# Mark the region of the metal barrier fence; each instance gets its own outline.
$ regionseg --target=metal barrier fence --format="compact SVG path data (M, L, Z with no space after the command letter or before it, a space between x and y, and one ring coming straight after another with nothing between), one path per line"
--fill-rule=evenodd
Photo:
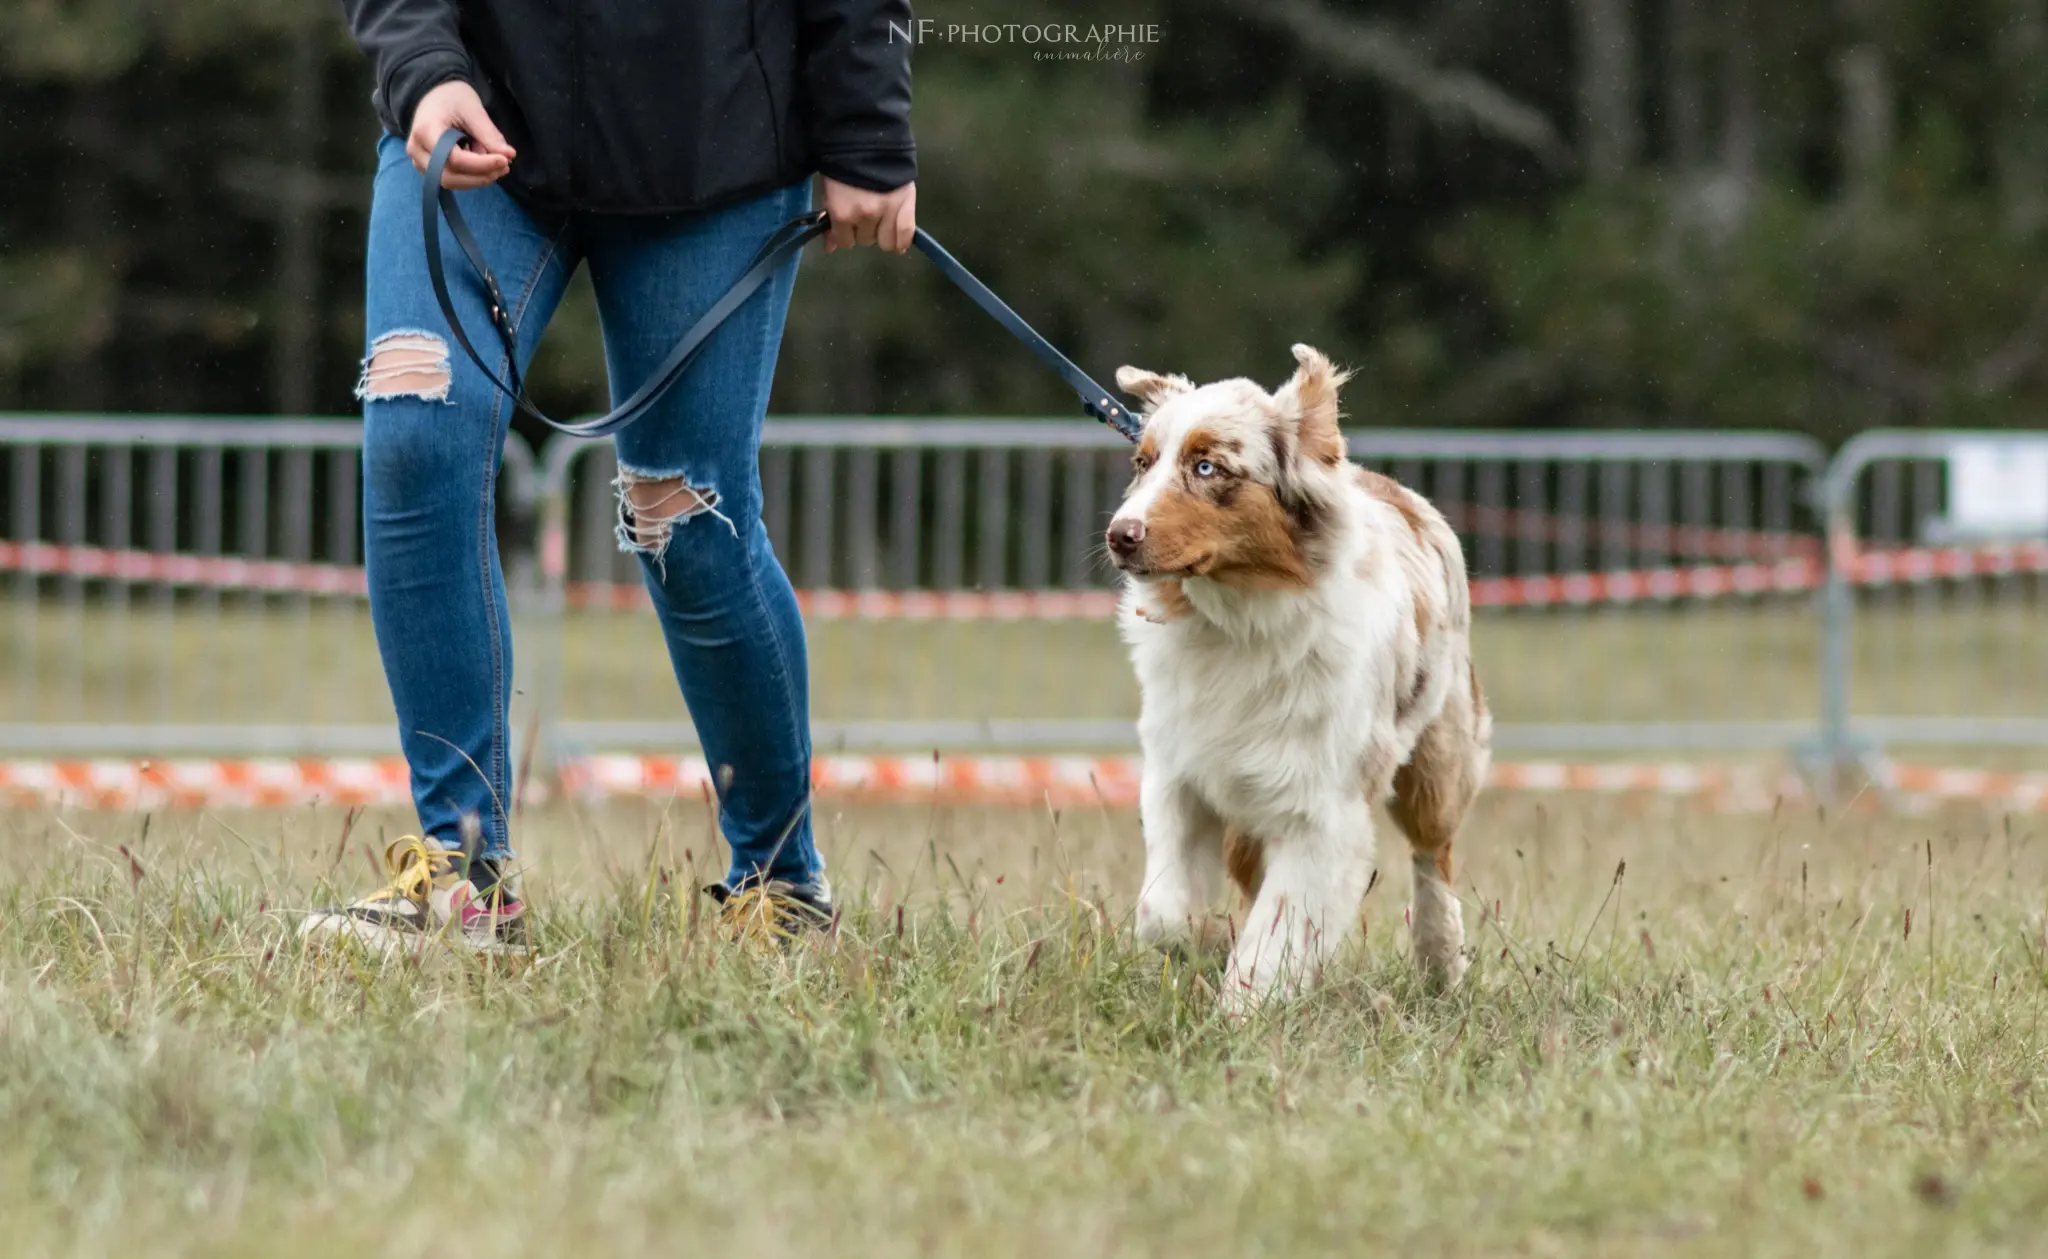
M1823 744L1839 759L1869 758L1880 749L1912 755L1934 749L2048 746L2048 503L2048 434L1873 431L1847 442L1830 467L1824 489L1829 551Z
M1131 742L1136 699L1109 620L1107 569L1097 561L1101 530L1128 477L1129 446L1108 430L1086 421L873 421L795 420L770 424L762 456L764 524L800 595L809 625L815 741L821 749L1118 746ZM690 739L687 717L672 687L650 697L642 666L664 659L632 558L619 553L613 539L613 463L608 445L554 446L543 477L564 499L545 515L543 552L566 560L550 574L565 617L555 730L568 747L666 747Z
M225 420L171 416L97 417L47 415L0 418L0 643L4 643L0 752L41 754L289 751L304 754L389 750L397 738L363 595L360 512L360 424L354 421ZM507 446L500 491L510 520L530 512L535 483L532 453L516 441ZM506 545L508 581L533 586L530 547Z
M1480 663L1504 752L1846 752L1873 742L1979 747L2048 744L2048 699L2030 686L2027 620L2043 596L2037 527L1957 512L1956 461L1981 466L1987 439L1958 434L1866 434L1830 462L1815 443L1779 434L1358 432L1348 434L1354 456L1431 496L1462 535L1473 578ZM352 422L0 416L0 694L0 750L37 753L386 750L396 743L361 590L357 423ZM1096 540L1128 477L1128 447L1083 421L832 419L771 421L762 457L766 528L798 588L809 620L817 743L822 750L1110 749L1130 746L1137 694L1109 617L1114 593ZM678 749L693 740L632 560L616 551L610 445L551 443L540 460L512 440L500 484L500 536L518 624L516 732L545 731L549 750Z
M1348 435L1354 456L1433 497L1464 535L1482 618L1480 656L1506 749L1773 748L1814 735L1818 698L1816 621L1806 610L1820 581L1813 493L1826 460L1817 445L1780 435L1419 433L1360 431ZM1098 561L1100 532L1129 478L1129 446L1088 421L794 421L771 425L762 461L766 526L797 587L809 596L816 738L821 748L1112 747L1130 743L1138 696L1110 619L1112 574ZM690 738L680 699L650 693L644 669L663 657L630 558L616 553L609 448L558 445L541 478L562 499L544 527L565 622L555 729L570 747L662 747ZM956 592L946 601L906 597L918 591Z

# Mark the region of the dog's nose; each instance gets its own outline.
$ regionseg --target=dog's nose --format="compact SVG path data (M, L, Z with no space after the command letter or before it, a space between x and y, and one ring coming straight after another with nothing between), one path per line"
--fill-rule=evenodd
M1139 518L1113 520L1105 535L1108 545L1113 552L1121 556L1128 556L1142 544L1145 534L1145 526Z

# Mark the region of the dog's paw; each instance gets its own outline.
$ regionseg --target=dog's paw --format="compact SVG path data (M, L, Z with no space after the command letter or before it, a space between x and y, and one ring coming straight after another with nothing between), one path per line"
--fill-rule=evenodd
M1226 970L1217 987L1217 1006L1225 1026L1241 1027L1257 1018L1265 1009L1273 994L1262 991L1246 978L1238 974L1234 967Z

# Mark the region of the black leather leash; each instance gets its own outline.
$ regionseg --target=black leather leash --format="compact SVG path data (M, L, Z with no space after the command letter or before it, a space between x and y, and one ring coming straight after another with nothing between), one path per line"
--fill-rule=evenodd
M714 331L810 240L829 229L827 214L820 210L791 220L771 233L727 292L690 328L645 382L607 415L567 423L545 415L528 397L517 365L516 330L508 304L451 192L440 185L452 149L467 137L453 127L444 132L433 151L422 179L422 221L428 274L434 293L455 340L480 370L524 412L561 431L581 438L611 434L640 418L688 367ZM918 228L913 242L953 283L1067 382L1079 397L1083 410L1135 443L1143 425L1133 414L1027 323L922 228ZM444 273L438 221L440 217L486 291L492 324L503 347L509 381L500 379L469 340L454 307Z

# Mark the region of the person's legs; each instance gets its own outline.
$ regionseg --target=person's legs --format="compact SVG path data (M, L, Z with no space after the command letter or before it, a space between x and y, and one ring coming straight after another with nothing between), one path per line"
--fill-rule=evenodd
M757 450L795 271L793 261L727 320L655 410L617 435L621 549L639 555L676 675L719 788L721 825L733 852L727 887L773 879L822 893L825 886L808 810L810 753L807 664L803 629L793 591L762 526ZM809 208L809 186L800 183L728 209L688 218L652 220L613 217L579 223L592 267L615 402L633 391L740 274L769 232Z
M358 392L364 411L364 534L370 605L423 832L446 848L461 846L466 817L479 829L476 855L497 863L511 856L506 812L512 787L507 711L512 677L510 621L494 526L494 485L513 405L453 343L428 281L419 218L420 180L399 139L386 136L380 144L368 241L365 366ZM567 224L538 222L501 189L459 193L463 210L512 305L523 369L576 266ZM442 238L451 292L472 342L506 375L482 288L470 274L443 225Z

